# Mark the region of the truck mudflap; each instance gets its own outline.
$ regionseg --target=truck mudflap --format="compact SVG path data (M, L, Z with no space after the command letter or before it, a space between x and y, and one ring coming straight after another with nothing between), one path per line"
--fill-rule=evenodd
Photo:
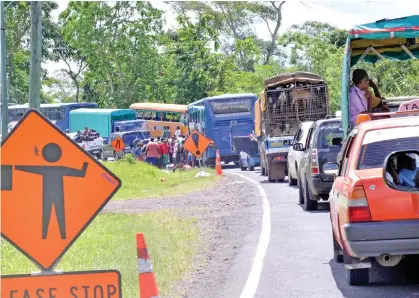
M278 162L268 163L268 167L267 169L269 182L271 182L275 180L281 180L285 179L286 173L286 169L287 165L286 163Z
M268 177L269 181L279 180L283 180L287 174L287 159L288 151L284 152L279 152L277 153L267 154L268 167L267 165Z

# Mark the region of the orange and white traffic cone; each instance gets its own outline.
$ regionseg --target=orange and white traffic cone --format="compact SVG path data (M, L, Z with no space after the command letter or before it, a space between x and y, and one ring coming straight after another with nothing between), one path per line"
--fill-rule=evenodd
M140 298L159 298L159 293L156 280L153 272L152 265L151 261L150 261L145 241L144 234L139 232L136 236L137 246L138 266L139 282Z
M219 150L216 150L216 172L217 176L223 176L223 174L222 170L220 157Z

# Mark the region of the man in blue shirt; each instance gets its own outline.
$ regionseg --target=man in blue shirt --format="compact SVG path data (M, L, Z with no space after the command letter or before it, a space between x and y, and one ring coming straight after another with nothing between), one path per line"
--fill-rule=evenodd
M403 159L400 160L405 164L400 165L403 167L399 172L398 176L401 184L410 187L416 187L418 178L418 172L416 168L416 160L413 158L407 155L405 155Z

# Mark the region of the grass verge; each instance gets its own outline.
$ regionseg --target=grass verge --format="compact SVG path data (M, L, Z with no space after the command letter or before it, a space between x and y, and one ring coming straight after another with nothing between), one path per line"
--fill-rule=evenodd
M81 236L62 259L57 268L65 271L111 269L116 269L121 272L123 293L123 297L138 297L138 277L137 272L136 233L141 232L145 234L147 245L161 295L169 296L171 286L180 280L186 272L192 265L192 261L199 247L199 228L194 219L186 219L173 212L165 211L160 211L136 215L116 214L100 214ZM27 258L2 239L1 244L1 264L2 274L19 274L40 271Z
M205 171L211 174L211 176L194 178L199 171L199 169L171 172L164 172L143 162L133 162L128 159L123 159L116 162L104 162L104 165L122 180L122 186L113 199L114 200L120 200L138 198L157 197L179 195L198 190L203 189L215 183L218 177L216 175L215 170L206 168ZM164 182L160 181L163 177L167 180Z

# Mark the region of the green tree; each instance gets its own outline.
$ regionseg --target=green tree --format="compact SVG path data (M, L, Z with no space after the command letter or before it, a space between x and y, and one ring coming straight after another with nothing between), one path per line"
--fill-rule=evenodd
M171 42L167 44L166 48L167 60L166 73L170 76L172 85L176 91L176 103L189 103L207 96L211 90L215 89L218 77L221 72L219 67L220 63L223 59L223 55L214 52L218 47L219 42L217 37L217 33L209 24L213 19L210 14L202 14L198 21L194 23L186 16L179 16L178 20L180 28L171 34Z
M151 86L163 67L159 62L159 51L162 23L162 12L147 2L70 2L68 7L60 16L60 20L63 24L62 31L64 39L68 46L79 51L81 56L85 57L89 70L89 75L83 85L89 84L89 88L94 87L99 97L99 103L104 106L111 107L128 107L131 103L141 100L154 99Z
M29 45L30 27L31 23L29 2L25 1L7 2L4 4L7 8L6 13L6 28L7 64L9 95L10 102L23 103L28 102L29 82L29 74L30 56ZM58 8L58 3L46 1L42 3L43 18L42 21L43 29L42 33L43 37L43 41L42 56L44 60L50 59L50 48L52 40L51 28L52 28L51 12ZM43 71L43 79L46 79L46 73Z

